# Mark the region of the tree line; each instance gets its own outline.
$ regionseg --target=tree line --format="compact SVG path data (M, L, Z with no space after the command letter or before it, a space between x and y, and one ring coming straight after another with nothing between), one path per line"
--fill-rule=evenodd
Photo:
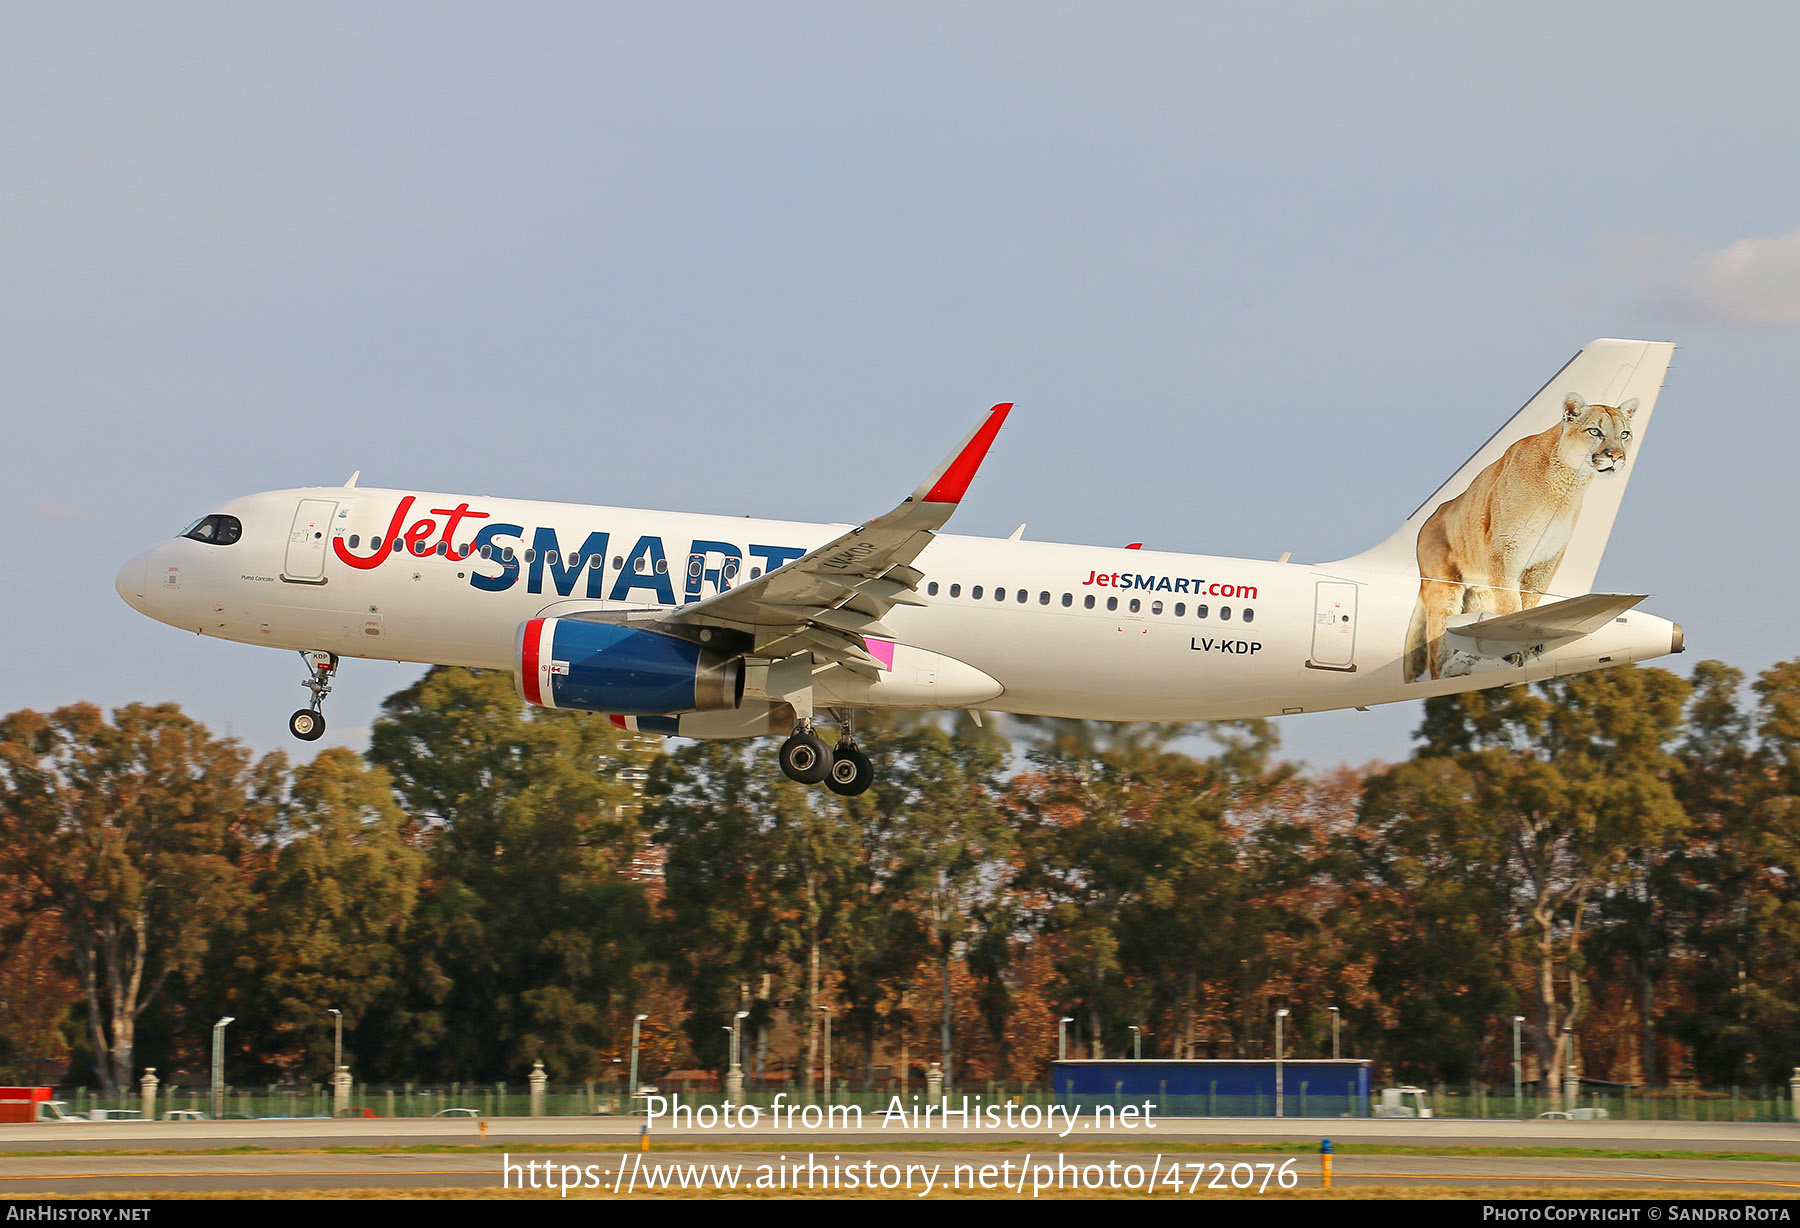
M1778 1082L1800 1058L1800 660L1746 677L1713 660L1687 678L1633 666L1427 703L1407 761L1309 774L1280 759L1273 725L1256 721L1196 727L928 717L864 719L858 739L880 768L876 788L850 800L787 782L764 743L659 743L578 714L523 709L508 675L437 668L386 702L365 756L334 749L301 766L215 736L171 705L11 713L0 733L0 1078L35 1081L57 1066L110 1092L141 1071L204 1073L212 1022L230 1014L226 1058L237 1082L323 1080L333 1060L333 1008L344 1014L346 1064L369 1082L519 1079L539 1059L558 1082L620 1076L639 1013L644 1074L723 1070L738 1011L748 1076L813 1083L830 1028L835 1076L864 1084L940 1062L952 1081L1043 1081L1064 1027L1072 1056L1129 1056L1135 1028L1147 1057L1273 1057L1273 1013L1285 1006L1288 1055L1330 1055L1338 1023L1344 1055L1374 1059L1382 1079L1509 1082L1514 1016L1523 1016L1527 1076L1553 1092L1567 1072L1630 1084Z

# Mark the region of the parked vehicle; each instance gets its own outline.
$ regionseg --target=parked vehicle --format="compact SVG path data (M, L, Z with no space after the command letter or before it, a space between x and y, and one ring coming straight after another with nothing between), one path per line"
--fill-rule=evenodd
M1413 1118L1428 1119L1433 1117L1433 1112L1426 1100L1428 1094L1425 1089L1414 1086L1402 1086L1382 1089L1380 1103L1373 1107L1372 1116L1387 1118Z

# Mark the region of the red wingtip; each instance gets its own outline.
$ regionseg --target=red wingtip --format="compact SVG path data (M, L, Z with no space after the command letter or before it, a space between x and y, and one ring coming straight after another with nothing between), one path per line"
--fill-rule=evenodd
M1129 544L1124 548L1132 550L1137 550L1142 548L1143 543L1139 542Z
M970 438L968 442L925 496L922 502L957 504L962 499L1011 409L1013 403L1003 403L994 406L989 412L989 416Z

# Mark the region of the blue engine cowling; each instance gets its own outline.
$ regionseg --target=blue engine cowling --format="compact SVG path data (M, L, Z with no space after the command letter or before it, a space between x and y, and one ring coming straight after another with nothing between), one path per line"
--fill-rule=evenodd
M678 637L606 623L542 617L522 624L517 637L515 676L521 696L533 705L625 715L640 715L736 709L741 701L744 683L740 661Z

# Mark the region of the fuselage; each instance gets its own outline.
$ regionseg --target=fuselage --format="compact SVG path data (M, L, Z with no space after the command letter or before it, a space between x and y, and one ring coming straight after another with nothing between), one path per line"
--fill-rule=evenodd
M822 698L842 706L959 707L1102 720L1212 720L1349 708L1528 681L1665 655L1680 648L1677 626L1636 609L1568 646L1500 671L1406 683L1401 656L1420 585L1417 570L1354 560L1311 565L1139 550L938 534L915 561L923 606L897 606L883 619L900 644L936 657L933 671L901 656L892 664L919 677L894 680L892 701L867 686ZM291 650L512 671L522 622L589 611L668 608L695 602L796 559L845 531L845 526L350 487L273 491L233 500L209 519L241 526L230 545L184 536L165 541L128 562L116 578L119 592L133 608L168 624L218 638Z

